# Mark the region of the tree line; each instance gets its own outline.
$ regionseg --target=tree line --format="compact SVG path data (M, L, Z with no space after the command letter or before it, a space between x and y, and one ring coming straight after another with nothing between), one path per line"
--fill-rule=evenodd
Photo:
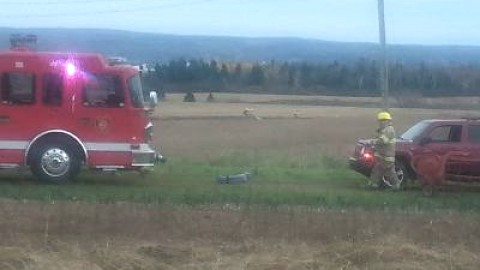
M379 84L379 64L376 60L361 58L356 61L347 63L335 61L328 63L284 62L271 61L267 62L247 63L222 62L213 60L209 61L200 59L179 59L161 64L156 64L153 71L143 73L144 83L147 88L172 92L244 92L282 94L342 95L357 96L376 96L380 95ZM413 94L424 96L478 96L480 92L480 66L472 65L447 65L420 63L410 63L406 64L398 61L392 61L389 65L389 82L392 95Z

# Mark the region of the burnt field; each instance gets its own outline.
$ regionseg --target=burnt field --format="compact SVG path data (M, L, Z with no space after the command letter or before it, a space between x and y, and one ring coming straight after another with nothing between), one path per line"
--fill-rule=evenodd
M172 95L159 104L152 117L155 127L155 144L170 160L144 179L132 173L116 176L85 173L74 183L64 186L39 185L33 182L29 174L22 176L6 174L0 176L1 211L0 224L0 269L478 269L480 265L480 200L477 191L445 191L432 198L425 198L415 189L397 193L365 190L364 185L365 178L348 170L345 162L357 139L374 136L376 108L313 105L302 98L244 95L216 95L216 102L205 103L206 95L197 95L197 103L182 103L182 95ZM393 109L395 128L400 133L418 120L432 118L450 118L472 115L472 111L420 109ZM219 185L214 181L217 175L250 171L255 175L250 182L240 185ZM370 102L360 99L346 98L341 102Z

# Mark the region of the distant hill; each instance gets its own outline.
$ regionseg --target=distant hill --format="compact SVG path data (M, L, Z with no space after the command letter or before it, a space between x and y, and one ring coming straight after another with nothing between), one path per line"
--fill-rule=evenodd
M112 30L92 29L22 29L0 28L0 48L5 49L9 47L9 40L10 34L18 33L25 34L35 34L39 37L38 50L72 51L83 52L98 52L108 56L122 56L136 63L149 63L164 62L182 57L189 58L216 59L238 61L290 61L331 62L335 61L344 62L354 61L361 57L368 58L378 58L378 45L373 43L357 43L335 42L309 39L291 38L252 38L232 37L182 36ZM404 62L423 62L439 64L480 64L480 46L430 46L408 45L390 45L389 50L389 55L392 60Z

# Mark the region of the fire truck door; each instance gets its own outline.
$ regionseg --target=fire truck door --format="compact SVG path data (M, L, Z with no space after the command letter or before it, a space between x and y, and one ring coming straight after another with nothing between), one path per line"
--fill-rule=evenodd
M41 76L41 100L40 102L43 109L37 111L37 117L44 119L49 122L44 123L48 126L48 129L63 129L65 125L65 117L66 111L69 107L68 99L65 94L64 79L62 75L57 73L46 73Z
M107 74L90 75L88 80L84 81L74 98L72 112L76 125L77 132L86 143L116 143L129 141L128 132L123 132L128 126L129 118L129 114L125 107L125 93L119 76Z

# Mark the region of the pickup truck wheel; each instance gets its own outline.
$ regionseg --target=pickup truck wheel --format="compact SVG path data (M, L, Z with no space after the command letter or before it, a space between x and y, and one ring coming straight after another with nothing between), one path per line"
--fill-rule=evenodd
M57 184L62 184L67 182L77 174L80 170L81 163L80 160L70 148L62 144L56 143L46 143L33 150L33 154L30 166L32 172L40 181Z

